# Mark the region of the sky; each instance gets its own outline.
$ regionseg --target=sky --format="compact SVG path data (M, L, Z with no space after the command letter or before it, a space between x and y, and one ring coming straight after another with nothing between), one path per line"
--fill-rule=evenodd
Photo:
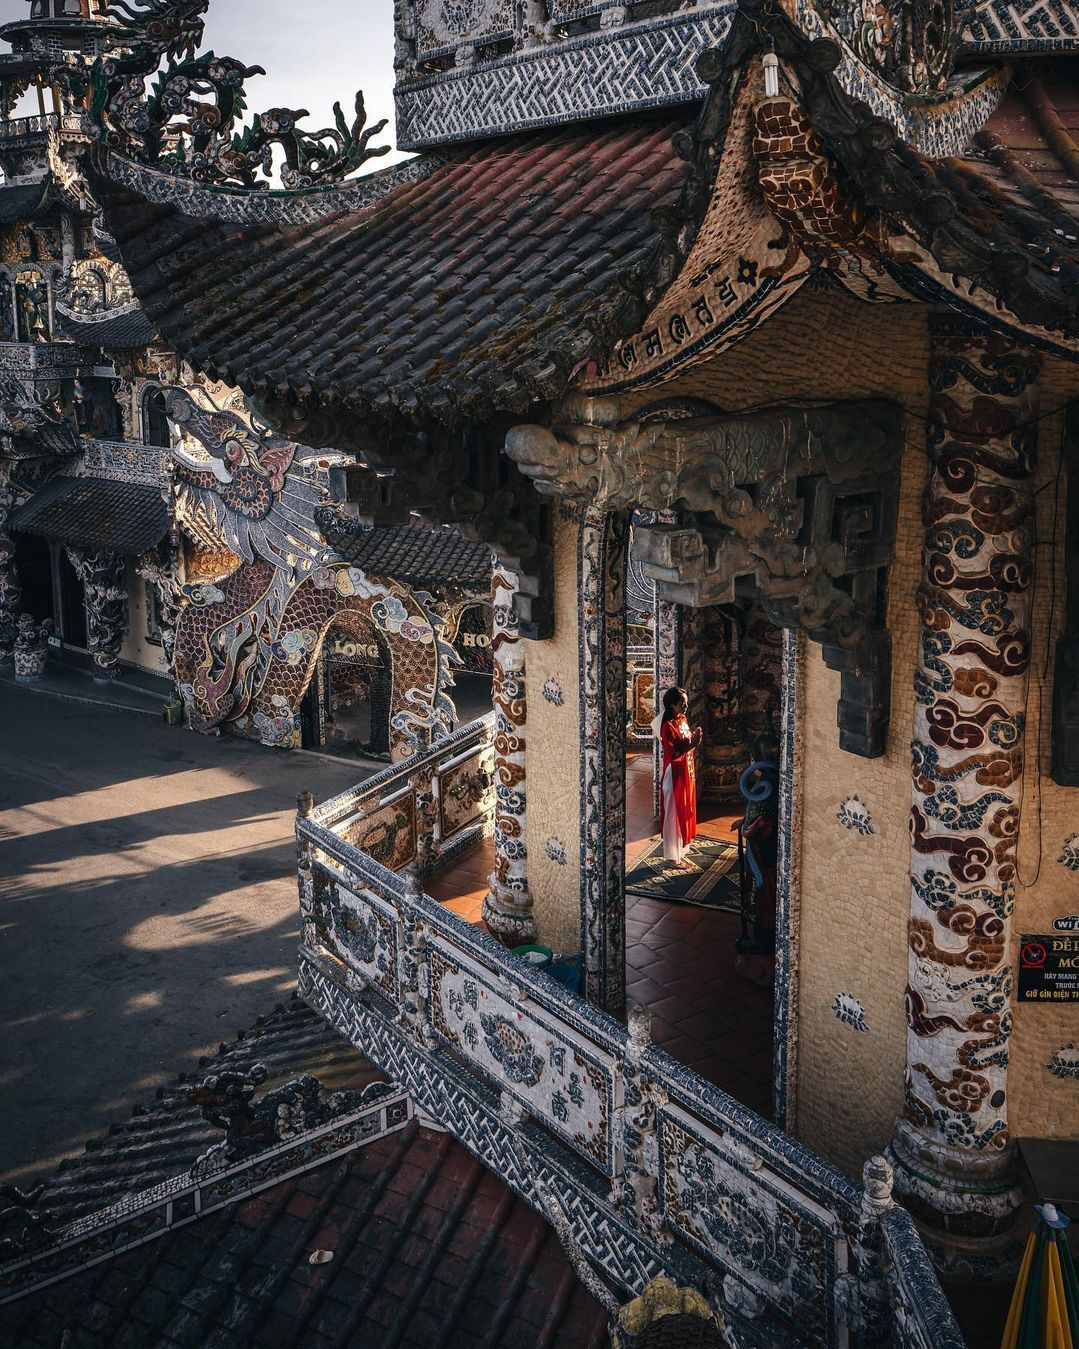
M273 107L307 108L313 113L307 124L315 129L332 124L332 105L338 99L350 121L356 89L364 90L369 122L390 118L388 126L375 143L394 145L393 102L393 0L225 0L211 0L203 48L266 68L267 76L253 77L247 83L249 108L257 112ZM0 23L29 17L28 0L0 0ZM371 164L374 169L401 157L396 152Z

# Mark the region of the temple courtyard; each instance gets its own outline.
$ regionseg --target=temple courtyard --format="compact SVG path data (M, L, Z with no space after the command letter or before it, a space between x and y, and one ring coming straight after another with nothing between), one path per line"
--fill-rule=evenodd
M169 1081L283 999L294 986L298 937L293 802L304 787L326 797L356 783L371 768L305 753L285 754L230 738L209 739L141 717L61 701L3 683L0 692L0 899L5 978L0 985L0 1081L6 1106L0 1157L0 1180L24 1182L46 1173Z

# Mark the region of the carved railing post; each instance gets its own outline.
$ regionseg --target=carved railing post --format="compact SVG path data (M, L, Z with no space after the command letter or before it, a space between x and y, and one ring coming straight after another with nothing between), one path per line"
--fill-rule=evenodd
M0 666L9 665L13 660L18 618L22 597L20 584L14 561L15 545L6 528L8 519L14 504L14 491L9 481L10 465L0 464Z
M854 1250L857 1261L857 1276L847 1275L837 1280L836 1296L838 1316L857 1334L859 1347L883 1346L891 1343L888 1294L883 1265L881 1218L893 1205L892 1191L893 1169L882 1156L874 1156L865 1163L863 1170L863 1191Z
M1037 426L1032 412L1040 357L1001 337L986 336L959 318L933 319L930 382L934 394L928 433L930 458L923 574L917 597L923 626L915 678L911 881L906 1102L890 1151L897 1193L924 1229L941 1262L957 1270L991 1259L1021 1204L1008 1128L1007 1071L1013 972L1008 962L1022 783L1032 589L1033 479Z
M536 942L537 934L527 870L526 758L527 692L524 643L520 638L514 604L518 578L499 564L492 577L492 648L493 670L492 696L496 717L494 746L495 760L495 868L488 880L489 888L483 902L483 919L492 933L510 946Z
M404 916L399 924L398 978L400 994L398 1020L414 1039L423 1044L434 1043L434 1036L426 1018L430 991L430 966L426 930L422 922L412 916ZM401 878L405 884L407 895L413 898L419 894L418 884L414 876L404 873Z
M125 559L108 551L81 551L68 548L68 556L84 588L89 650L97 667L96 679L109 680L117 676L119 668L119 653L128 628L128 600L125 582Z
M319 942L318 927L315 900L314 849L312 844L304 838L299 829L300 823L310 817L316 803L314 795L306 788L297 797L296 831L297 849L297 877L302 945L313 949Z
M585 997L619 1017L625 1005L625 767L626 745L625 690L625 582L629 525L628 511L612 512L586 505L580 512L578 543L580 729L581 933L582 990Z
M611 1190L611 1203L634 1212L637 1223L653 1240L662 1245L668 1244L671 1238L664 1228L658 1197L659 1145L657 1126L657 1110L667 1102L667 1095L641 1066L641 1058L651 1043L652 1012L645 1008L631 1003L627 1014L629 1037L627 1052L622 1061L623 1103L617 1112L619 1141L622 1151L622 1169Z

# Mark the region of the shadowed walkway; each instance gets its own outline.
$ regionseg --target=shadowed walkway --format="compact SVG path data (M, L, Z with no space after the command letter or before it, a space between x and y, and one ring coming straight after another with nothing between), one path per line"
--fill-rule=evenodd
M280 1000L294 987L298 930L293 826L296 794L308 786L321 800L356 783L359 765L266 749L230 738L212 739L125 713L67 703L5 684L0 695L0 948L4 976L0 984L0 1086L6 1106L0 1140L0 1179L24 1181L56 1163L148 1095Z

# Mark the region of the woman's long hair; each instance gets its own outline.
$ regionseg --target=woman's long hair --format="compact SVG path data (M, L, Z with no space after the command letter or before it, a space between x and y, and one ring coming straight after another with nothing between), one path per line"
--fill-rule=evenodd
M684 689L676 686L668 689L663 696L663 714L662 719L664 723L674 718L676 714L676 706L684 701L688 704L688 695Z

